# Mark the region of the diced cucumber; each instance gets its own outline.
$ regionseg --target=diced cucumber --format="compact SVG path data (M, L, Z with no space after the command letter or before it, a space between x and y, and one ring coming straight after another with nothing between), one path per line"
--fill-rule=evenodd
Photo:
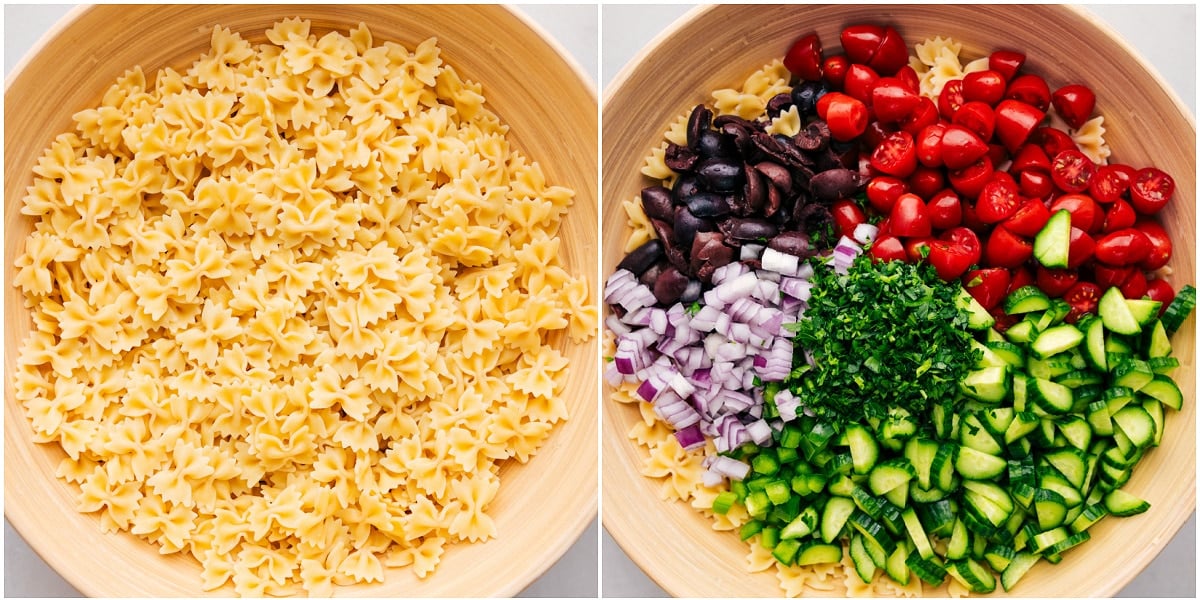
M1144 345L1148 359L1162 358L1170 356L1173 350L1167 333L1164 326L1160 320L1155 320L1152 325L1145 329L1144 338Z
M847 427L845 433L851 453L854 472L861 475L869 473L876 463L879 455L879 447L875 439L867 428L858 424L852 424Z
M906 561L906 565L924 582L936 587L941 585L947 573L945 568L940 564L936 562L937 558L933 557L929 559L923 558L919 553L910 553Z
M1102 319L1090 315L1087 319L1079 324L1079 329L1085 333L1084 356L1092 367L1103 372L1108 372L1106 357L1104 325Z
M968 555L969 549L969 534L965 524L961 518L956 520L952 529L950 537L947 543L945 557L950 560L956 560L964 558Z
M1098 312L1106 329L1115 333L1125 335L1134 335L1140 333L1141 327L1136 318L1131 311L1126 300L1117 286L1108 289L1101 298L1098 305Z
M1034 405L1053 415L1061 415L1069 413L1074 403L1074 397L1071 388L1044 378L1035 378L1031 387L1030 395Z
M1071 522L1069 526L1072 532L1078 533L1086 530L1109 514L1109 512L1102 503L1087 505L1079 515Z
M897 544L896 549L888 558L884 567L887 574L894 580L902 586L908 585L910 578L910 570L906 564L907 559L910 552L909 545L905 543Z
M1157 358L1151 358L1147 361L1156 375L1164 375L1168 376L1176 369L1180 366L1179 359L1172 357L1161 357Z
M995 318L964 288L960 288L958 293L955 298L955 302L959 309L967 313L968 319L967 325L969 329L976 330L984 330L989 329L995 325Z
M822 543L815 540L801 546L797 554L796 565L801 566L807 566L819 564L828 564L841 562L843 555L842 545L838 544Z
M1046 461L1074 487L1078 489L1083 487L1087 471L1086 458L1082 451L1075 448L1065 448L1047 453L1043 456Z
M904 455L917 471L916 480L920 487L927 489L931 488L931 474L933 461L938 449L938 443L929 439L913 437L909 439L905 446Z
M904 486L917 475L916 469L908 459L896 457L877 464L871 471L868 478L868 486L874 495L883 495L899 487Z
M929 535L945 537L951 533L957 515L957 504L953 499L945 498L926 505L917 506L923 526Z
M1183 395L1177 384L1170 377L1160 374L1155 374L1151 381L1142 386L1139 392L1157 400L1166 406L1176 410L1181 410L1183 401Z
M1035 285L1029 285L1016 289L1006 297L1004 307L1006 314L1012 315L1043 311L1047 310L1051 306L1050 298Z
M1031 345L1034 354L1042 359L1066 351L1079 345L1084 339L1083 333L1074 326L1067 324L1051 327L1041 332Z
M940 445L931 467L931 474L932 482L937 488L947 492L954 491L958 487L955 469L956 457L958 453L959 444L945 443Z
M849 546L849 554L852 562L855 568L855 572L864 583L870 583L873 579L875 574L876 566L874 561L867 551L862 535L857 534L852 536Z
M913 541L916 550L922 558L928 559L933 557L934 553L930 540L915 512L912 508L908 508L903 511L902 516L908 536Z
M1065 210L1059 210L1054 213L1043 227L1036 235L1034 241L1034 256L1040 264L1048 268L1066 268L1068 264L1071 233L1071 214Z
M1011 592L1013 588L1026 573L1042 558L1037 554L1026 552L1017 552L1007 567L1001 575L1001 585L1006 592Z
M1022 320L1008 328L1004 334L1008 340L1014 343L1026 344L1031 342L1035 339L1038 332L1031 321Z
M1007 546L993 544L988 546L984 554L984 558L988 564L995 572L1002 573L1007 567L1016 555L1016 553L1011 547Z
M818 523L818 517L815 507L809 506L794 519L781 529L780 537L785 540L790 539L806 537L810 535L816 528Z
M1004 449L996 439L983 424L980 420L978 413L970 413L964 419L960 431L960 441L963 445L985 453L997 456L1001 455Z
M993 407L980 412L981 421L989 433L994 437L1000 440L1004 438L1005 433L1015 417L1015 410L1011 407Z
M1144 328L1158 317L1162 304L1161 302L1149 299L1127 299L1126 302L1131 314L1139 324L1139 326Z
M1067 539L1070 535L1065 527L1059 527L1037 533L1031 537L1029 541L1031 550L1037 553L1043 553L1052 546Z
M1154 374L1148 363L1139 359L1131 359L1120 363L1112 373L1112 385L1126 387L1134 391L1139 390L1154 379Z
M912 501L918 503L929 503L938 501L946 497L947 492L940 489L935 486L930 488L923 488L919 486L918 482L912 481L908 487L908 494Z
M1164 311L1161 318L1168 334L1174 334L1193 311L1196 304L1196 288L1189 284L1184 286Z
M1148 447L1153 442L1155 434L1155 424L1149 415L1140 405L1128 405L1111 416L1116 425L1128 438L1139 449Z
M1010 366L1014 368L1023 368L1025 365L1025 352L1019 345L1006 341L990 341L986 345L992 352Z
M1033 501L1034 511L1037 517L1038 527L1043 530L1049 530L1063 524L1068 509L1064 498L1056 492L1048 489L1040 488L1035 490Z
M957 574L960 581L966 585L972 592L984 594L994 591L996 584L995 578L991 571L970 557L960 561L955 561L949 565L953 570L947 569L950 574Z
M1053 545L1046 549L1046 555L1061 555L1066 551L1090 539L1090 534L1086 531L1082 531L1068 536L1067 538Z
M1003 473L1007 465L1006 459L984 453L969 447L959 447L954 469L965 479L988 480L996 477Z
M855 502L848 497L835 496L828 499L822 513L820 528L820 536L822 541L829 545L838 539L850 517L857 509ZM839 547L839 561L840 559L840 545Z
M1008 366L999 366L987 367L969 372L960 383L960 389L968 396L983 402L994 403L1002 401L1008 394L1010 390Z
M1021 411L1014 414L1014 419L1005 432L1005 444L1011 445L1018 440L1032 432L1038 427L1040 420L1034 413L1027 411Z
M791 566L795 561L801 545L800 541L793 539L782 539L776 545L772 553L778 562L786 566Z
M1162 403L1152 399L1147 399L1142 402L1141 406L1151 418L1155 427L1155 431L1151 445L1156 446L1161 444L1165 426L1165 415Z
M1077 415L1071 415L1058 421L1056 424L1059 430L1071 445L1078 450L1085 451L1090 447L1092 436L1092 428L1084 418ZM1077 403L1079 394L1077 392Z
M884 525L869 516L866 513L857 511L851 514L849 521L850 525L860 534L867 538L869 542L877 543L884 553L889 554L895 549L895 542L885 529Z
M1053 378L1054 382L1064 385L1073 389L1100 384L1104 382L1104 376L1093 369L1086 369L1073 370Z

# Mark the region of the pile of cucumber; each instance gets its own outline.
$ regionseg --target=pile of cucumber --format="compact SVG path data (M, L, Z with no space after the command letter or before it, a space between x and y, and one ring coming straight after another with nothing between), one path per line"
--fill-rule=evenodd
M1089 528L1108 515L1129 516L1147 511L1150 504L1122 489L1145 452L1162 441L1166 408L1179 410L1184 398L1169 374L1179 366L1168 340L1195 308L1195 289L1188 285L1164 311L1157 301L1125 298L1113 287L1101 299L1097 313L1072 324L1064 322L1070 307L1030 286L1012 293L1006 302L1005 311L1025 317L1002 334L993 329L991 318L980 306L971 326L979 329L978 365L960 384L963 397L949 408L939 405L921 418L893 408L887 418L849 426L842 432L804 416L777 429L772 447L742 446L732 455L751 464L750 474L717 497L712 509L721 514L742 503L751 517L740 530L741 539L760 542L784 565L805 565L841 561L847 549L860 579L869 583L880 570L904 586L913 575L934 586L951 577L976 594L992 592L998 583L1008 592L1039 560L1058 563L1066 552L1089 539ZM770 418L772 390L768 388L766 410Z

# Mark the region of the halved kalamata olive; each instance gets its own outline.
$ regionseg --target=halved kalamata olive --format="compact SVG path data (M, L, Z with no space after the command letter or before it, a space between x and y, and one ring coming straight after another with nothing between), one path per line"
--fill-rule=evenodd
M838 161L842 167L849 169L856 170L859 162L859 154L857 144L852 142L840 142L836 140L831 140L829 147L830 151L836 156Z
M647 286L652 288L655 282L664 269L671 266L669 262L665 260L665 254L663 259L655 263L642 274L638 278L639 282Z
M684 172L691 171L699 159L698 154L687 147L674 144L669 144L666 150L664 158L664 162L666 166L676 172Z
M712 217L721 216L729 213L731 209L725 197L719 194L708 192L699 192L686 199L686 204L689 211L694 215L698 217Z
M831 135L828 125L825 121L815 120L810 123L794 137L794 141L799 148L807 152L815 152L823 150L827 147L830 141Z
M763 213L767 200L767 189L771 187L765 176L753 168L749 165L745 165L744 170L746 183L743 190L743 194L750 210L754 213Z
M673 218L673 214L674 208L672 202L671 191L662 186L653 186L642 189L641 194L642 204L644 213L651 219L669 220Z
M693 110L689 117L687 133L687 143L689 147L694 150L699 150L703 132L710 130L712 112L703 104L699 104Z
M759 218L730 218L723 223L721 229L726 232L728 237L738 240L746 241L772 238L778 234L778 227L765 219Z
M786 231L780 233L769 240L767 244L767 247L779 252L803 258L807 258L816 254L817 250L813 246L807 233L799 231Z
M850 197L856 193L862 181L858 172L843 168L835 168L818 173L812 177L809 183L809 187L815 199L819 202L828 204L842 198Z
M798 216L796 225L800 230L808 232L815 231L836 231L832 214L827 206L820 204L812 203L804 207Z
M816 115L816 102L828 91L823 82L806 81L801 83L792 90L792 98L793 102L798 108L802 116Z
M792 106L793 102L791 94L786 92L778 94L767 101L766 109L767 115L772 119L776 118L784 111Z
M630 271L636 276L640 276L656 263L664 257L664 247L661 241L657 240L649 240L625 256L617 266L617 269L624 269Z
M779 141L772 136L763 132L759 132L753 135L752 140L757 151L772 162L778 163L784 165L790 164L793 160Z
M659 240L664 246L664 251L669 247L677 245L677 244L672 222L675 215L672 214L671 220L659 219L651 219L651 224Z
M692 214L686 207L676 207L673 226L675 237L681 248L690 248L697 232L706 231L711 231L715 228L713 224Z
M764 161L754 165L755 170L761 173L769 179L773 187L777 188L783 192L790 192L792 185L792 177L789 170L776 162Z
M799 222L800 216L802 211L812 200L811 194L803 189L798 189L792 197L787 200L790 201L790 213L788 223L793 226Z
M684 293L680 297L680 302L689 303L694 302L700 298L703 288L700 281L693 279L689 281Z
M739 191L744 182L742 165L727 159L708 159L699 164L696 170L699 183L709 190L724 193Z
M767 205L764 210L764 214L769 218L775 217L780 211L782 204L783 192L773 185L767 185L768 190L767 197Z
M672 189L673 202L677 205L681 205L686 204L687 198L697 193L703 192L697 179L693 174L688 173L686 174L681 174L677 179Z
M701 132L697 150L702 158L727 157L735 156L738 151L737 147L732 136L711 130L712 129Z
M719 232L702 232L697 234L693 244L691 255L691 267L696 277L704 283L710 283L712 274L717 268L729 264L733 258L733 249L723 243L724 236Z
M661 305L669 306L677 302L686 290L690 279L673 266L667 266L659 275L652 288L656 299Z

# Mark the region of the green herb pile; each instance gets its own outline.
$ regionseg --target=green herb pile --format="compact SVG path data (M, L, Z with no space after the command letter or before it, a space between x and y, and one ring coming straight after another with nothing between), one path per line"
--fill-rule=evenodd
M915 416L925 414L936 404L952 405L958 394L958 383L979 359L971 345L972 336L967 327L968 315L955 304L960 285L941 281L932 266L907 264L901 261L875 262L865 256L858 258L844 276L829 268L818 268L812 279L812 295L803 319L790 327L796 334L797 355L806 350L814 357L815 367L800 366L786 384L815 415L841 429L844 424L887 416L889 407L902 407Z

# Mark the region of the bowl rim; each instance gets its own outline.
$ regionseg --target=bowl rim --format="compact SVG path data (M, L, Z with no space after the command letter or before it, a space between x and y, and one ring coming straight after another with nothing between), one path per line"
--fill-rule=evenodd
M1095 13L1083 6L1071 4L1043 5L1048 10L1059 10L1082 19L1119 45L1170 99L1175 109L1187 122L1194 138L1196 129L1196 118L1194 112L1154 66L1122 35ZM604 89L602 113L622 91L648 56L655 54L677 34L713 12L723 8L718 4L700 4L692 7L660 31L624 64ZM657 563L639 544L637 534L618 521L605 519L604 528L625 554L642 572L667 593L671 593L672 581L668 578L669 570L656 567ZM1168 521L1168 542L1178 536L1189 519L1197 513L1195 480L1193 476L1192 486L1187 492L1190 496L1190 512L1185 510ZM1134 573L1126 579L1111 582L1104 592L1108 595L1115 594L1130 583L1138 573ZM602 422L606 418L611 400L611 388L605 382L602 403ZM1147 566L1159 556L1166 546L1165 542L1160 544L1147 561ZM612 431L604 431L601 436L603 445L611 435L624 436ZM620 210L615 200L610 203ZM1193 335L1200 334L1200 330L1194 330ZM606 453L602 450L602 461ZM743 7L751 8L754 3ZM611 491L602 487L603 492Z
M572 546L583 538L584 533L593 521L599 521L599 438L595 446L597 473L594 490L583 500L572 518L557 529L560 534L552 537L539 561L517 571L518 575L507 580L505 584L491 588L488 595L513 597L534 583L558 563ZM483 3L484 9L505 11L544 44L564 64L595 109L598 132L600 109L595 74L589 74L571 52L539 22L515 4L506 3ZM4 78L4 92L6 99L12 86L21 78L30 63L50 45L83 18L94 11L110 10L115 7L101 4L76 4L50 26L25 52ZM6 504L4 511L5 521L29 548L58 575L85 596L97 596L96 587L77 569L72 568L67 557L48 552L40 537L30 535L32 523L11 518ZM11 384L6 384L4 407L24 416L11 394ZM581 407L583 413L593 414L597 420L595 430L599 431L599 386L594 411L588 411L587 402ZM593 345L596 362L600 356L600 344L597 336L579 345ZM594 274L580 270L579 274L595 286ZM587 192L595 195L598 212L600 203L599 182L597 178L597 189ZM6 426L5 439L17 435ZM6 338L13 333L6 322ZM597 135L596 154L598 159L600 149ZM599 383L600 377L598 369L594 378ZM599 227L599 216L597 212L597 232ZM597 243L597 273L599 268ZM568 345L576 344L567 340Z

